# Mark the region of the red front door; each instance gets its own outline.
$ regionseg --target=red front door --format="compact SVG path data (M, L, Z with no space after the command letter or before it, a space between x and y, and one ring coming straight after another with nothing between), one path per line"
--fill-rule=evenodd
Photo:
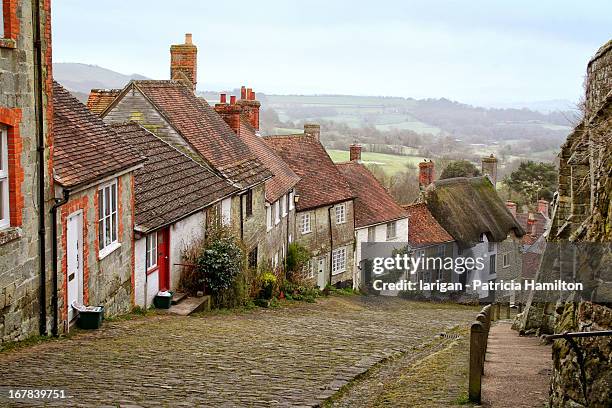
M158 251L159 283L159 290L161 291L170 290L170 259L169 257L170 251L169 230L170 229L166 228L158 232Z

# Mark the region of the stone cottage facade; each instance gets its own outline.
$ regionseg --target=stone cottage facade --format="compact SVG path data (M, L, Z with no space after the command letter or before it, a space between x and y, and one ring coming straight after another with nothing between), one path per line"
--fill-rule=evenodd
M296 220L293 233L295 241L305 246L312 254L311 262L306 273L321 289L329 284L341 286L352 285L354 265L354 245L355 240L354 217L354 193L319 141L320 129L318 125L306 124L304 128L304 134L281 136L268 136L263 139L289 166L300 179L295 188Z
M60 327L67 331L77 314L72 303L83 305L104 305L106 317L130 312L133 304L134 231L134 173L146 159L130 146L97 116L92 113L58 83L54 83L53 93L54 113L53 119L55 141L53 159L56 196L63 197L56 202L56 240L59 267L58 282L60 297Z
M50 1L3 0L0 10L2 17L0 27L0 276L0 342L19 340L38 334L47 335L54 315L51 308L53 297L52 271L49 210L53 201L51 157L53 142L51 120L52 111L51 40Z

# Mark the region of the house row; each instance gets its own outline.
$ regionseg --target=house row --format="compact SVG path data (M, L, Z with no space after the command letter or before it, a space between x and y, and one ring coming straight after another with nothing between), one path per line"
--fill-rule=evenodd
M314 254L305 275L321 287L328 285L349 286L355 281L357 237L377 235L389 240L406 240L408 218L355 156L351 162L335 166L321 144L319 125L305 125L303 134L263 137L259 133L259 103L253 90L242 87L239 95L222 95L214 107L195 93L197 48L188 34L184 43L170 47L171 79L134 81L117 90L92 90L86 107L52 78L49 3L40 3L38 13L31 13L28 2L14 1L5 22L7 38L0 39L0 73L9 86L0 91L0 158L0 340L20 340L34 334L57 334L68 331L76 316L75 305L103 305L107 317L127 312L136 305L148 307L159 290L178 290L185 265L182 261L184 249L204 236L211 223L223 223L244 241L250 267L283 268L289 244L299 242ZM370 183L393 208L383 215L363 217L362 212L380 210L380 202L364 195Z

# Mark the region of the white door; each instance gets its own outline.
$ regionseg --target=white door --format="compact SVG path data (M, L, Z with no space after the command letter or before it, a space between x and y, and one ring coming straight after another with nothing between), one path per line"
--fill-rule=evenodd
M325 257L321 257L318 259L317 266L317 279L318 285L320 289L324 289L326 285L325 268Z
M67 297L68 301L68 318L71 322L76 315L72 305L75 300L78 304L83 304L83 264L82 243L83 239L82 222L83 217L82 212L78 212L69 216L67 222L67 251L66 255L67 259L67 285L68 293Z

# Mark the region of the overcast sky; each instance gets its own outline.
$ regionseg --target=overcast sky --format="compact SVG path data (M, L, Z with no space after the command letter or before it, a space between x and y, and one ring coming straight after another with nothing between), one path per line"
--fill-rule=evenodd
M60 0L53 2L54 62L79 62L97 65L127 74L137 73L156 79L169 77L169 44L183 42L185 32L191 32L198 49L198 89L203 90L231 89L242 84L267 93L380 95L422 98L441 97L477 104L536 101L554 99L577 100L581 93L586 64L595 51L612 36L612 2L605 0L576 1L528 0L370 0L255 0L209 1L109 0L104 1Z

